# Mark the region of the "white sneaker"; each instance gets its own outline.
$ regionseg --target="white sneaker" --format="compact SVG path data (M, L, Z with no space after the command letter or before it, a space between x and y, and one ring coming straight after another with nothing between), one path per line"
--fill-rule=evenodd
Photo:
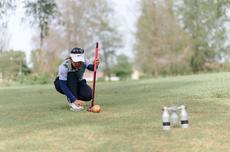
M72 103L69 105L71 106L70 110L73 111L80 111L84 109L82 106L77 106L76 104Z

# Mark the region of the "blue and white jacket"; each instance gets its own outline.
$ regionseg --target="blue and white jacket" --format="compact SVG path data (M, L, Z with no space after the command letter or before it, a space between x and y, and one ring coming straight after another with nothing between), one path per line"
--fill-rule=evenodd
M85 71L85 69L87 69L91 71L93 71L94 67L94 65L89 63L91 62L87 59L83 63L82 67L78 69L77 68L73 68L71 64L71 60L70 59L66 59L59 67L58 73L59 81L60 86L64 93L70 101L71 103L78 99L79 98L73 95L73 94L70 90L67 85L67 81L68 73L71 72L75 72L77 75L77 79L80 80L82 79Z

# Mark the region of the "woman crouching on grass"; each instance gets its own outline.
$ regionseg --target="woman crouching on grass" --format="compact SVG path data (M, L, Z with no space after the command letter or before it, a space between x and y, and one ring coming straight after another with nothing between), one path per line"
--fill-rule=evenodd
M91 71L95 70L94 69L94 64L90 64L89 60L86 60L84 54L84 49L80 48L73 48L70 53L70 57L67 59L59 66L58 75L54 82L55 87L58 92L62 94L66 95L68 104L69 104L71 110L75 111L79 111L83 109L84 109L83 102L81 101L90 101L92 98L92 89L87 84L85 79L83 79L83 76L86 68L87 69ZM95 63L98 69L99 61L98 59L97 59L94 63Z

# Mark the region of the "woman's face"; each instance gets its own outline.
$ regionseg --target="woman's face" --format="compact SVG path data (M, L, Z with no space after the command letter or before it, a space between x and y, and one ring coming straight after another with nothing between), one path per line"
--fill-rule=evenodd
M71 62L74 68L81 68L83 62L74 62L71 60L73 62Z

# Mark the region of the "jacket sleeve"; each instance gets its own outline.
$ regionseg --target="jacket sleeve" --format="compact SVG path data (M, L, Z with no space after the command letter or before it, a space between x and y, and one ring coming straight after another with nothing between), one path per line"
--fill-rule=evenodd
M94 71L94 64L91 64L89 60L86 60L86 68L91 71ZM98 67L97 66L97 68L98 68Z
M87 67L88 70L93 71L94 71L94 64L89 64Z

